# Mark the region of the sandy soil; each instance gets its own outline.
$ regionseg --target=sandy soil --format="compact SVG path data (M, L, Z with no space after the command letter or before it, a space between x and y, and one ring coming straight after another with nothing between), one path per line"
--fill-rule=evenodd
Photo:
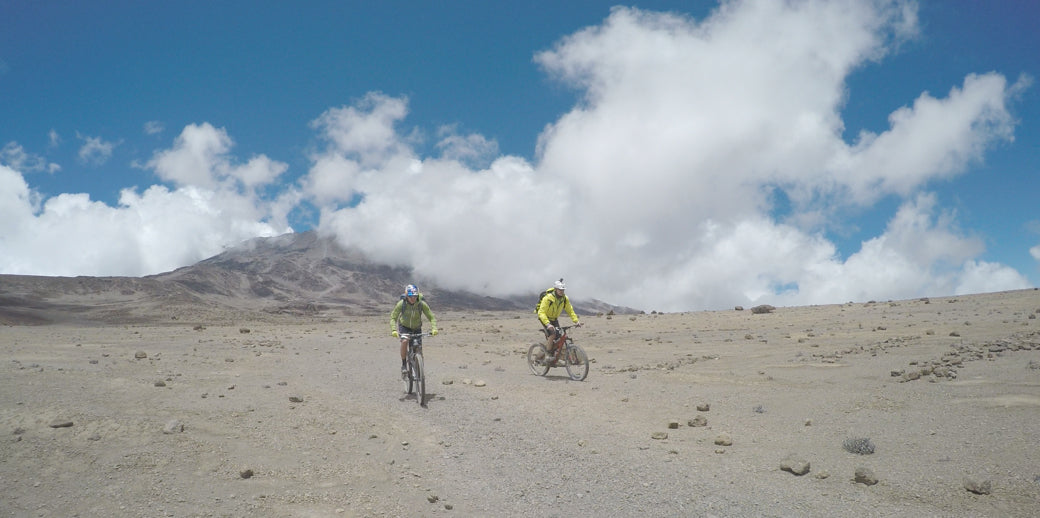
M0 515L5 516L783 516L1040 516L1040 290L974 296L777 309L766 315L737 310L629 316L589 316L573 336L595 362L586 381L570 381L561 367L540 378L529 372L523 354L538 335L533 315L526 313L438 313L442 334L425 342L431 400L425 409L404 394L394 340L388 336L386 317L265 318L198 321L158 314L153 325L0 326ZM845 442L873 445L872 455L847 452Z

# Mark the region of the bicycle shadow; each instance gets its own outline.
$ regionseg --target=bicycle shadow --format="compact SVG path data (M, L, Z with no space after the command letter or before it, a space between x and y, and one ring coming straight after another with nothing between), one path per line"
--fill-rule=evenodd
M416 402L418 397L416 393L410 394L404 394L398 398L399 402L408 402L412 403ZM425 404L422 406L428 408L431 402L439 400L437 393L427 392L425 396Z
M578 382L577 380L573 380L568 374L554 374L548 373L545 375L539 377L555 382L565 381Z

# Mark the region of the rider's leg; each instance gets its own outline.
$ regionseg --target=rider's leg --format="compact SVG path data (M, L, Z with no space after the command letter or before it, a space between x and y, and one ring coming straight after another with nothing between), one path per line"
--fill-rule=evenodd
M401 365L401 369L402 373L407 372L406 363L407 345L408 339L401 339L400 351ZM399 334L403 334L409 331L399 325L398 330Z
M555 349L556 343L560 335L558 320L553 320L549 322L554 328L554 332L549 332L547 328L545 328L547 357L553 357L556 353Z

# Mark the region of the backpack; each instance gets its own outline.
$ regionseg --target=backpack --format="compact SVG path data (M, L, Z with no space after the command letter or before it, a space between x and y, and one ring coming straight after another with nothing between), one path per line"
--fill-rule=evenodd
M537 314L542 300L546 296L554 291L556 289L551 287L544 291L540 293L538 300L535 305L533 312Z

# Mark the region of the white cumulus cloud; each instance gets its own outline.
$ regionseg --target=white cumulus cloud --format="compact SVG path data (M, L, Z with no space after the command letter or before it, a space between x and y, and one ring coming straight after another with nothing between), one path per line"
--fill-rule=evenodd
M847 99L846 77L866 63L880 61L918 30L913 2L726 2L705 20L619 7L602 24L571 35L535 58L552 77L578 90L582 101L541 134L536 163L506 156L476 168L448 150L469 137L442 135L445 152L436 157L419 157L407 135L394 130L407 117L407 99L374 94L355 106L329 110L313 124L332 145L312 158L313 166L303 181L308 197L323 208L322 229L387 261L415 265L417 273L449 285L499 294L523 293L563 274L576 294L647 309L672 310L761 302L803 304L948 293L963 289L1026 287L1029 283L1010 268L978 262L983 242L958 229L955 214L940 209L938 197L925 191L929 182L961 173L992 144L1012 138L1014 121L1006 105L1014 90L999 74L968 75L941 98L925 92L904 106L892 106L889 130L844 142L841 111ZM826 236L829 220L843 213L867 208L888 195L906 199L885 230L844 259ZM792 214L782 223L771 216L776 188L792 202Z

